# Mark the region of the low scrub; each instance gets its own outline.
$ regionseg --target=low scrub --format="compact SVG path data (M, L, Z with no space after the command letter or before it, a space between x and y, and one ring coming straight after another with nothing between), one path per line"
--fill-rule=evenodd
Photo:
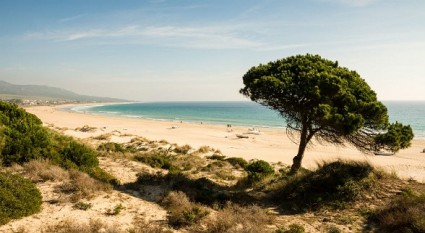
M97 167L99 164L96 153L90 148L89 148L83 144L78 143L73 141L71 141L64 149L59 152L63 155L65 161L70 161L78 167L81 168L88 168Z
M179 191L175 192L171 192L163 199L162 203L167 210L168 214L167 218L170 225L174 227L179 227L192 225L199 222L203 218L208 215L208 211L204 210L206 209L200 205L191 202L185 193Z
M79 171L73 170L69 170L70 180L61 184L56 187L56 191L62 193L69 194L70 201L76 202L83 198L91 198L96 192L103 191L108 191L112 189L110 185L103 183L91 177L87 174Z
M34 115L26 112L24 109L20 108L16 105L3 102L0 101L0 138L2 138L0 145L0 160L4 165L9 166L13 164L23 164L35 160L48 160L52 163L67 169L76 169L87 172L93 175L100 175L97 156L95 151L83 144L78 142L72 138L58 133L42 126L41 120Z
M129 152L130 150L126 148L124 148L121 144L112 142L106 142L108 143L103 143L98 146L97 150L101 152L108 152L106 153L117 152L122 153Z
M91 208L92 206L92 204L90 203L80 202L78 202L74 204L73 207L75 209L83 210L85 211Z
M171 161L171 156L169 156L167 151L165 150L154 150L152 151L143 153L135 156L134 158L135 160L146 164L152 167L156 168L160 168L168 170L172 170L176 169L173 165Z
M312 172L307 171L297 175L283 178L283 184L275 195L276 201L283 202L283 207L297 212L302 211L313 210L328 206L329 207L340 209L347 207L347 203L354 201L363 196L366 192L370 193L377 184L374 174L374 169L370 164L363 162L348 162L338 161L321 165L316 171Z
M0 225L2 225L13 219L15 219L30 215L40 211L42 200L41 194L34 184L30 181L17 175L15 175L8 173L0 173Z
M235 167L237 168L241 168L245 169L248 164L248 163L245 159L238 157L231 157L226 159L224 159Z
M377 232L399 233L397 232L406 233L416 233L425 232L425 193L420 195L409 192L404 192L401 196L393 201L383 208L379 210L374 214L371 214L370 221L375 223L377 226Z
M274 174L274 170L272 166L267 162L262 160L258 160L252 162L247 165L246 165L245 169L248 174L247 178L249 182L256 182L261 180L270 175Z

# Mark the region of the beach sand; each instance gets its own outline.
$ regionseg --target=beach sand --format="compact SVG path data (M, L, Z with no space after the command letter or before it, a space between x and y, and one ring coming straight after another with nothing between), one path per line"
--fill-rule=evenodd
M163 140L181 145L187 144L195 148L207 145L219 150L227 157L241 157L247 159L260 159L270 162L280 162L290 165L297 150L297 145L288 138L284 129L259 128L260 134L255 134L246 127L227 127L227 125L218 125L182 122L161 121L132 118L86 114L61 110L65 106L38 106L25 108L27 111L36 115L47 125L51 127L60 127L65 134L78 138L86 138L119 131L121 135L129 135L125 137L116 137L115 141L122 142L130 140L132 135L145 137L150 140ZM322 161L333 161L338 159L367 161L376 166L395 173L400 177L406 179L413 179L420 182L425 182L425 153L421 153L425 147L425 139L414 139L410 148L402 150L395 155L387 156L378 156L371 154L367 155L363 154L351 146L343 147L330 144L321 144L316 142L308 147L305 153L303 161L303 167L313 169ZM96 127L96 131L84 132L74 130L85 126ZM248 138L240 138L236 135L248 136Z

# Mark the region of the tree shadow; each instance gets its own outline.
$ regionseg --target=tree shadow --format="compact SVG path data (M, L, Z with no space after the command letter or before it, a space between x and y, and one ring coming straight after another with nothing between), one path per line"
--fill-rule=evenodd
M192 179L179 172L170 172L167 174L163 174L159 173L155 174L139 174L137 181L118 186L117 189L148 201L159 202L170 192L175 191L180 191L185 193L191 201L210 206L217 205L222 206L228 202L236 203L241 205L252 204L256 202L255 198L251 196L243 189L239 185L231 186L226 186L220 185L204 177L196 179Z

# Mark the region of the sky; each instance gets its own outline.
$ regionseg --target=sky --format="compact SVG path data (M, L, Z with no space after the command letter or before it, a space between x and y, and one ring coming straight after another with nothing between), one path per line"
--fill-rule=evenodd
M379 100L425 100L425 0L139 0L42 0L0 0L0 80L16 84L32 84L53 86L88 95L113 97L138 101L231 101L248 100L238 92L243 86L242 77L251 67L299 54L318 54L329 60L337 60L341 66L357 71L376 92Z

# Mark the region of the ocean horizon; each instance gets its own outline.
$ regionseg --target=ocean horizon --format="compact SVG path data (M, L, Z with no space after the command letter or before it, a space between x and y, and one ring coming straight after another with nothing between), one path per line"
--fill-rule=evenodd
M154 120L215 124L253 127L272 128L285 128L286 124L284 120L277 111L272 110L257 103L249 101L231 101L227 102L211 101L203 101L201 102L189 101L187 102L148 102L128 103L110 104L91 106L74 106L68 109L77 112L82 112L92 114L138 118ZM416 138L425 139L425 101L381 101L387 106L390 122L399 122L410 125L414 132Z

